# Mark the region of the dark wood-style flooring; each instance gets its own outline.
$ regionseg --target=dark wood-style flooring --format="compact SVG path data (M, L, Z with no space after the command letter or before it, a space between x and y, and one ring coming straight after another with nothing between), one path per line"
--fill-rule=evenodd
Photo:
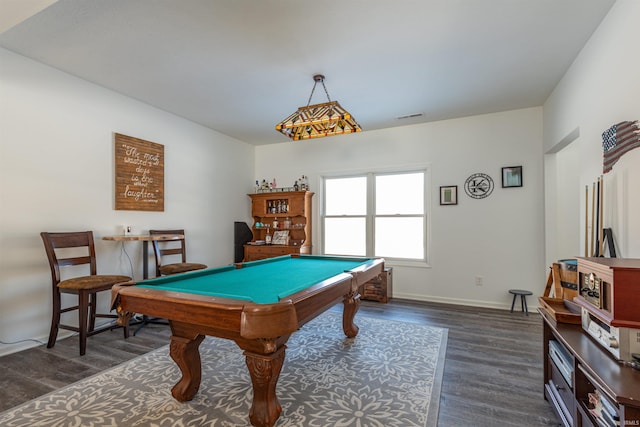
M542 324L539 314L532 313L527 317L519 312L392 299L387 305L364 300L358 314L448 328L448 338L445 367L440 399L439 427L544 426L559 425L549 403L543 399L542 344ZM124 340L120 329L89 337L86 356L78 356L78 337L60 340L52 350L41 346L0 358L2 373L0 377L0 412L131 359L168 343L170 332L168 326L148 325L136 335ZM333 310L342 310L338 305Z

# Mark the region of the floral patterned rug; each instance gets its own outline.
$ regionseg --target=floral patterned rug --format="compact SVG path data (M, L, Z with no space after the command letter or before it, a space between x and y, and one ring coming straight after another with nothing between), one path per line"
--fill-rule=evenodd
M305 325L289 339L285 361L277 386L277 395L283 410L276 427L326 426L425 427L436 426L448 330L415 324L356 316L360 332L356 338L348 339L342 333L341 314L328 312ZM231 341L207 337L200 347L203 367L202 383L199 391L191 402L181 403L172 398L170 389L180 378L179 370L168 354L168 345L111 369L1 413L0 426L81 426L86 427L109 426L218 426L222 427L249 426L248 416L252 394L250 379L241 350Z

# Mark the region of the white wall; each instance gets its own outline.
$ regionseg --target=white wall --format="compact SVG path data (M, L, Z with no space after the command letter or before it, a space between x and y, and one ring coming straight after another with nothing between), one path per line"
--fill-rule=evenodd
M292 185L295 179L302 174L310 176L311 190L318 192L320 185L319 177L326 173L372 171L424 165L430 167L431 185L427 195L430 199L430 266L426 268L394 266L394 297L504 308L510 307L511 299L507 289L516 288L528 289L538 296L544 288L545 267L543 259L542 111L540 107L520 110L348 135L301 142L292 142L256 147L256 178L276 179L281 186ZM486 173L494 179L496 185L492 195L482 200L471 199L464 192L463 186L467 177L476 172ZM501 188L501 167L523 165L524 184L522 188ZM439 186L458 185L460 203L455 206L439 206ZM320 253L320 230L318 217L322 194L314 196L314 253ZM484 286L475 286L475 276L483 277ZM535 307L535 299L528 302Z
M640 2L633 0L618 0L603 21L544 105L544 144L546 154L545 169L546 188L544 197L548 207L546 215L547 264L558 259L584 255L585 199L585 186L591 186L602 173L602 132L614 124L624 120L640 120L640 57L637 52L640 38ZM613 229L618 257L640 258L640 154L640 148L625 154L610 172L604 175L605 189L604 225ZM566 136L579 128L579 136L565 148L558 150Z
M31 338L46 339L51 317L51 279L44 249L39 233L45 231L93 230L98 254L98 272L131 275L130 263L121 251L121 243L102 241L101 236L118 233L120 224L131 224L135 233L144 233L150 228L186 228L188 259L214 266L233 262L233 221L250 219L247 194L252 188L254 147L247 144L7 51L0 48L0 259L0 341L10 342ZM114 131L161 144L165 146L165 212L114 211ZM141 278L141 243L128 241L124 246L131 257L136 280ZM11 352L33 343L9 346L0 345L0 354ZM106 295L100 304L106 309L109 300Z
M618 0L543 108L534 108L296 143L252 147L185 120L0 49L0 341L14 341L31 338L46 339L51 315L50 277L39 231L92 229L96 236L100 272L130 273L129 263L117 243L101 241L99 237L115 233L120 224L131 224L137 232L164 227L186 227L190 260L216 265L232 261L232 221L249 219L248 191L254 178L277 178L281 186L291 184L301 173L311 177L312 190L318 191L319 176L326 173L387 169L426 165L430 166L430 266L426 268L394 267L394 296L399 297L506 308L510 303L509 288L523 288L541 294L550 262L582 253L584 189L602 173L600 133L618 121L640 119L640 57L636 54L640 31L640 1ZM165 145L165 213L113 211L113 136L114 131ZM640 149L625 155L606 176L605 225L613 227L621 256L640 257ZM475 201L464 194L463 183L474 172L488 173L497 185L490 198ZM523 165L524 188L500 189L500 167ZM438 188L443 185L459 185L458 206L438 206ZM141 277L140 247L135 242L124 245L132 258L136 279ZM322 194L315 196L314 242L319 246L318 208ZM0 355L32 344L0 345ZM484 286L475 286L475 276L483 276Z

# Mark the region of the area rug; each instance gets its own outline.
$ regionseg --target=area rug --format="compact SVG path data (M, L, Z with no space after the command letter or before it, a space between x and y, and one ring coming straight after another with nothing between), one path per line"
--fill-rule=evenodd
M277 395L283 411L275 426L281 427L322 426L431 427L436 425L447 337L447 330L428 326L356 316L360 332L356 338L350 340L343 335L340 313L328 312L308 323L289 338L285 361L277 386ZM0 426L96 426L208 426L213 427L250 426L248 416L252 395L251 383L242 351L231 341L207 337L200 347L203 369L201 388L192 401L181 404L172 398L170 390L180 377L179 370L168 354L168 345L101 373L1 413Z

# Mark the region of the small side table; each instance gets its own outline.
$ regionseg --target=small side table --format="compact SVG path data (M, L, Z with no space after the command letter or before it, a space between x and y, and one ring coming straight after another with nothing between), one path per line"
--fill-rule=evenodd
M103 236L101 239L111 241L141 241L143 244L143 280L149 279L149 265L148 261L149 257L148 243L152 241L167 241L184 239L184 235L180 234L162 234L158 235L121 235Z
M514 310L514 306L517 298L519 295L521 299L521 308L524 313L528 316L528 309L526 300L526 296L532 295L532 292L527 290L512 289L508 291L510 292L508 293L513 294L513 299L511 308L511 312L512 314Z
M143 244L143 281L149 278L149 254L148 243L154 241L167 241L184 239L184 235L180 234L170 234L150 235L121 235L103 236L102 239L109 241L119 241L123 242L128 241L141 241ZM148 324L158 324L167 325L168 322L155 318L151 318L147 315L143 315L138 327L133 333L134 337L138 331ZM134 276L133 271L132 272L132 276Z

